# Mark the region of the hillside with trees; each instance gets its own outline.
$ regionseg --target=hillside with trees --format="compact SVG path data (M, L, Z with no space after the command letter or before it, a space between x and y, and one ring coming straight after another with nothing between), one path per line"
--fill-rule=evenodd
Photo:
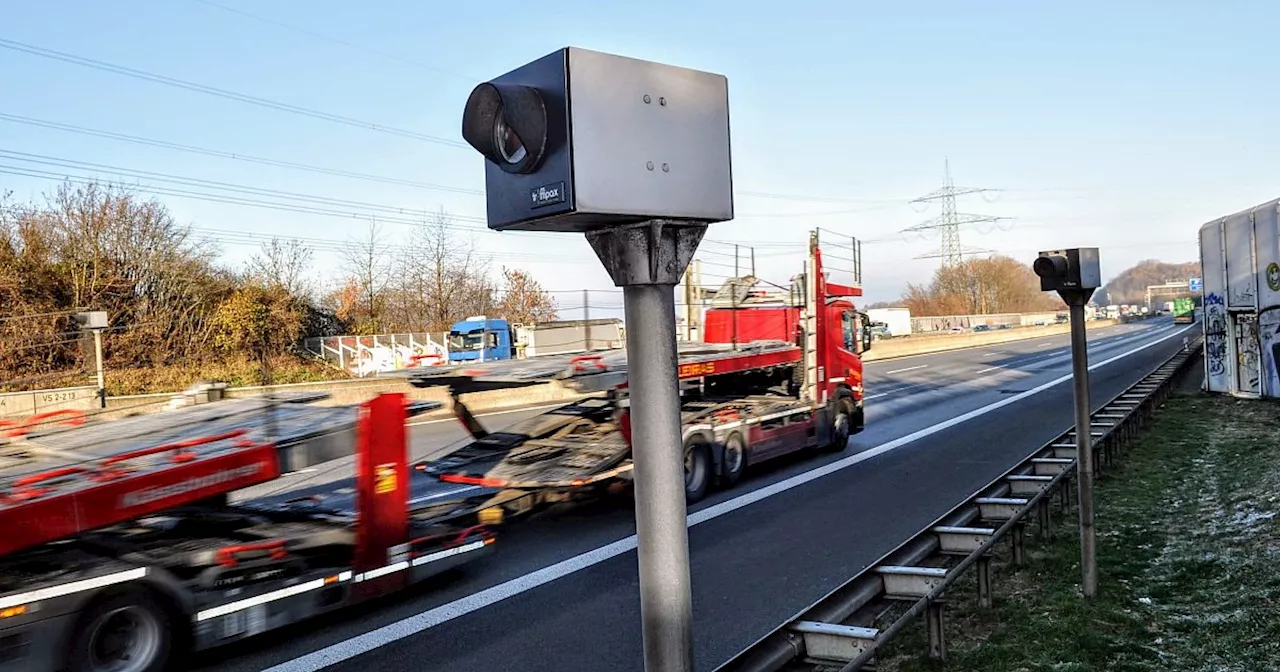
M956 265L937 269L928 284L909 284L902 298L898 302L875 304L871 307L903 306L909 309L914 316L927 316L1033 312L1057 310L1063 306L1057 297L1040 291L1038 279L1027 264L1006 256L996 255L990 257L967 259Z
M1152 259L1143 261L1117 275L1095 294L1095 302L1101 305L1114 304L1144 304L1146 299L1146 290L1147 286L1163 284L1169 282L1184 282L1191 278L1201 277L1200 262L1172 263L1164 262Z
M376 224L345 246L342 262L333 277L312 277L314 251L298 239L272 239L244 265L234 268L223 263L216 245L175 220L163 203L112 185L64 183L42 202L22 204L5 195L0 200L0 389L48 388L85 383L93 365L92 348L87 347L72 313L85 310L106 311L111 322L103 338L108 391L112 395L178 390L203 377L224 380L234 385L296 382L341 377L342 373L311 360L299 350L302 339L315 336L442 331L465 316L503 311L530 321L556 319L555 302L527 272L510 268L494 274L488 258L443 215L413 230L409 240L392 240Z

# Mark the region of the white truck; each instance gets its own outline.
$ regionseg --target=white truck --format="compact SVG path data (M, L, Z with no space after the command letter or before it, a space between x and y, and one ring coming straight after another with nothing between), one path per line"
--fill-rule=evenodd
M890 337L901 337L910 336L912 332L910 309L898 307L892 308L881 308L869 309L865 311L874 328L877 323L885 326L881 333Z

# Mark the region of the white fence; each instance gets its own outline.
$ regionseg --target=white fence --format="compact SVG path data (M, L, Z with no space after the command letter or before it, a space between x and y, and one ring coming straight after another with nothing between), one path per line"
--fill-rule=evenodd
M379 373L421 366L445 365L448 361L448 351L445 333L414 333L386 334L364 336L341 336L305 339L304 347L307 352L336 368L346 371L358 377L365 377Z
M990 314L912 317L912 334L924 334L962 329L967 331L976 326L985 325L992 327L1006 326L1010 327L1039 326L1053 324L1058 316L1056 312L1022 314L1017 313L1005 314Z

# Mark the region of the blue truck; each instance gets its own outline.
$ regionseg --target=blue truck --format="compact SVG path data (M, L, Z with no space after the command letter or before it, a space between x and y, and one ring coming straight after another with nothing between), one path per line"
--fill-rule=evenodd
M449 359L451 363L460 362L506 360L515 358L516 339L513 326L504 319L493 319L482 316L472 316L454 324L449 334Z

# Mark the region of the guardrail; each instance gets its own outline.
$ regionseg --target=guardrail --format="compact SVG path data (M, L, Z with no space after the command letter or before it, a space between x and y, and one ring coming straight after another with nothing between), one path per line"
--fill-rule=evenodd
M1027 523L1034 511L1041 536L1051 534L1053 497L1057 494L1062 510L1070 505L1071 489L1066 487L1077 471L1074 427L1039 449L871 565L717 669L721 672L807 671L830 670L852 672L870 664L879 648L922 614L927 618L930 655L937 659L946 659L943 595L970 567L976 568L979 606L991 607L991 555L997 543L1008 537L1014 566L1025 563L1024 542ZM1139 429L1146 424L1203 346L1198 338L1091 415L1092 448L1101 459L1094 461L1099 473L1111 465L1117 453L1131 442ZM884 629L875 626L892 615L892 619Z

